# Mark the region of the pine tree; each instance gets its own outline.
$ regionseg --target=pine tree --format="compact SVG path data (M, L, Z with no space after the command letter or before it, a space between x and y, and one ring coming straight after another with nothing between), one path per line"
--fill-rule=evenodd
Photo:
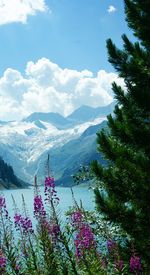
M108 115L108 123L109 131L103 130L97 134L98 151L102 152L108 163L107 167L103 167L96 160L91 164L94 175L102 188L106 191L105 194L100 191L100 187L95 189L97 208L104 214L104 218L121 227L126 232L130 235L135 244L137 250L148 265L150 264L150 0L125 0L125 10L127 25L132 29L137 41L133 43L129 40L125 34L122 36L123 42L123 50L117 48L110 38L107 42L109 61L118 73L120 77L124 79L125 85L124 89L119 86L115 83L111 84L116 100L116 104L113 117L112 115Z

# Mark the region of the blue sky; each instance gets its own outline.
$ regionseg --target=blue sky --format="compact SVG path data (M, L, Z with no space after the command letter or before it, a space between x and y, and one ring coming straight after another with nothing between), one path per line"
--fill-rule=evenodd
M112 66L107 62L106 39L111 37L116 44L121 48L121 36L124 32L130 37L133 37L125 22L124 9L122 0L45 0L27 0L29 3L28 9L26 6L17 6L17 0L0 0L0 14L4 16L0 21L0 35L1 39L0 48L0 77L5 78L6 82L8 75L4 72L8 72L8 68L15 70L23 76L27 80L26 70L28 62L31 61L35 64L43 58L57 64L61 69L66 69L76 71L89 70L95 77L101 69L108 73L114 73ZM66 110L64 114L71 112L74 108L79 107L80 104L70 105L68 111ZM22 116L37 110L33 108L23 113ZM0 113L0 119L8 117L4 115ZM9 94L6 99L10 101L12 94ZM49 106L46 110L55 111ZM11 90L12 83L6 90ZM6 86L3 78L3 83L2 88ZM19 0L21 4L25 0ZM106 101L99 105L106 104ZM48 85L52 87L52 82ZM95 106L95 102L90 105ZM16 98L12 105L14 106ZM28 78L32 76L28 74ZM84 103L81 99L81 104ZM11 104L8 104L10 109ZM9 78L11 71L9 71ZM59 107L57 111L59 112Z
M36 61L42 57L46 57L63 67L80 70L85 68L96 72L100 69L113 70L107 60L106 43L107 38L111 37L115 43L120 46L122 33L128 33L129 31L124 19L123 0L52 0L47 0L46 4L49 8L51 12L37 13L37 16L29 16L26 24L16 23L6 24L0 26L0 35L1 39L0 48L0 74L8 67L12 67L23 71L26 65L29 60ZM111 13L107 12L109 5L113 5L117 10Z

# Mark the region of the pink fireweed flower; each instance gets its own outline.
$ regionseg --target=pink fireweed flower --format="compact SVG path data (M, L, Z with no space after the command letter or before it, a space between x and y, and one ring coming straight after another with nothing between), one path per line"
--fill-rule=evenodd
M46 177L45 180L45 187L50 187L54 188L55 186L54 182L54 178L52 177L53 178L49 177Z
M76 236L74 241L76 249L76 254L77 258L78 258L82 257L83 253L87 250L88 251L90 249L95 249L96 247L96 243L94 235L89 225L87 224L82 224L79 229L79 231Z
M130 262L130 268L131 272L136 272L136 274L140 274L139 273L142 269L141 262L141 258L138 256L133 255L132 257L131 255Z
M0 257L0 268L2 268L6 267L6 261L5 257Z
M107 243L107 248L109 253L113 252L116 247L116 242L113 240L108 240Z
M5 218L8 218L8 211L7 211L5 198L2 196L0 196L0 210L1 214L4 214Z
M5 198L4 197L0 197L0 208L6 207L5 206Z
M76 211L72 213L71 218L71 222L73 225L80 224L83 220L83 215L80 211Z
M42 223L44 228L47 230L50 235L51 232L51 227L49 222L45 219L43 219Z
M3 254L2 250L0 250L0 272L4 272L6 267L6 259L4 255Z
M45 180L45 189L44 193L45 191L46 200L48 201L52 201L53 203L57 203L58 205L59 201L59 198L57 196L57 190L56 192L55 187L54 178L52 177L46 177Z
M56 241L57 238L60 232L60 226L56 224L52 224L51 227L51 234L54 241Z
M46 216L46 211L45 211L41 195L36 195L34 198L34 216L37 218L45 218Z
M58 236L60 232L60 226L57 224L52 223L48 222L45 218L42 222L42 224L44 228L45 229L46 229L49 235L50 236L53 243L56 243Z
M17 214L17 212L14 216L14 220L15 226L20 226L21 224L22 217L21 214Z
M33 230L32 223L31 219L27 217L23 217L22 215L16 213L14 217L14 220L15 226L17 230L22 229L23 233L33 233Z
M22 220L21 225L24 233L31 232L29 233L33 233L33 231L32 222L30 218L26 217L24 218L22 218Z

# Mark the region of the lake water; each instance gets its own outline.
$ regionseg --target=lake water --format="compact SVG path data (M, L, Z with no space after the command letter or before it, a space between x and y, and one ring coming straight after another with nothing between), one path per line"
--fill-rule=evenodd
M11 217L14 215L12 199L11 194L14 197L16 202L19 209L21 209L22 205L22 193L23 195L26 203L27 209L31 217L33 216L33 203L34 191L32 187L31 189L27 189L7 190L0 192L5 196L6 200L7 208ZM74 194L75 198L78 203L82 200L83 206L86 210L90 210L94 209L94 197L93 190L85 187L75 186L77 187L73 187ZM64 216L65 212L70 208L68 207L73 205L73 200L70 188L64 187L56 187L57 192L58 196L60 199L60 203L58 208L60 213L60 215L64 220ZM44 186L40 188L42 195L44 192Z

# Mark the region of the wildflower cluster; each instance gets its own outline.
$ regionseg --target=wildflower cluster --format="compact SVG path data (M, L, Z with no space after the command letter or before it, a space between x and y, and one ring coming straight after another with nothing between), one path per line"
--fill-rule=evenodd
M122 260L120 255L118 246L115 240L113 240L109 239L108 241L107 239L107 247L110 258L112 258L114 262L114 270L122 272L120 271L123 271L124 265L124 264L123 260Z
M52 177L46 177L45 180L45 192L44 190L47 202L48 201L52 201L55 205L55 203L59 203L59 199L57 195L57 190L56 192L55 187L54 178Z
M74 206L69 215L69 222L65 225L61 226L57 212L57 208L59 200L55 186L54 178L50 177L45 177L44 193L45 201L36 185L35 187L34 200L33 199L34 211L33 215L35 222L30 219L27 213L24 198L23 199L24 210L22 215L15 205L14 224L16 230L20 232L20 234L12 235L13 230L9 232L7 228L11 228L10 218L9 218L4 196L0 196L0 226L1 233L0 266L0 274L61 274L89 274L93 275L98 274L141 274L142 270L141 258L133 251L129 261L124 260L119 250L119 246L116 240L112 238L106 238L106 246L104 252L101 243L101 236L97 237L95 229L96 221L91 223L88 218L88 211L85 211L83 207L79 207L75 199L72 191L74 202ZM35 228L33 230L33 223Z
M71 215L71 221L72 225L75 225L73 226L77 225L81 224L81 223L83 220L83 213L82 215L81 211L78 210L78 211L73 212Z
M107 248L109 252L109 253L113 252L116 247L116 242L113 240L109 240L111 239L107 240Z
M43 223L41 224L44 229L45 230L47 231L51 239L51 240L53 243L56 242L58 236L60 232L60 226L54 222L52 223L50 223L45 217L41 222Z
M139 256L133 255L132 255L130 259L130 271L133 273L138 274L142 271L141 260Z
M6 205L6 201L4 197L5 196L0 196L0 274L15 274L13 273L17 271L16 270L17 254L16 251L17 251L14 240L12 224L11 219L10 219ZM7 268L9 262L9 269L10 273L7 272Z
M5 271L6 269L6 259L4 255L3 254L2 250L0 250L0 271L2 275Z
M94 235L89 225L84 223L77 229L80 231L76 234L74 242L76 249L76 255L78 259L82 257L85 252L96 248L96 243Z
M41 195L35 195L34 198L34 216L37 218L45 218L46 216L46 212L44 208L44 206Z
M14 216L14 221L16 229L19 230L21 229L23 232L24 233L31 233L35 232L33 230L32 222L30 218L28 217L24 217L20 214L17 214L17 212Z
M7 211L5 198L2 196L0 196L0 214L5 216L6 220L8 217L8 211Z
M84 215L80 209L78 207L78 209L72 212L71 215L70 219L72 227L75 229L75 236L74 241L76 253L75 253L77 258L79 259L82 258L83 254L85 254L85 252L90 250L91 249L95 249L96 247L96 243L94 235L91 228L89 224L84 221Z

